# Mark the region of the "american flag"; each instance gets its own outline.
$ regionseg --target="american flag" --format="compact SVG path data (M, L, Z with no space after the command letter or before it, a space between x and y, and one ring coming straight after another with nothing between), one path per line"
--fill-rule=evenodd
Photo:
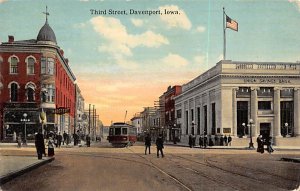
M237 22L226 15L226 28L229 28L233 30L238 31L238 23Z

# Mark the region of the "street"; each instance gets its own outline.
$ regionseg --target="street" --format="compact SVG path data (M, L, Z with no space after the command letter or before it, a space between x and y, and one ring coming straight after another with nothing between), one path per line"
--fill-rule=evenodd
M22 190L27 191L40 190L44 191L69 190L75 191L84 190L140 190L144 191L161 190L228 190L292 190L299 187L300 177L300 167L299 163L288 162L279 160L283 157L300 157L300 151L276 151L271 154L266 153L262 154L258 153L254 150L220 149L204 149L172 146L166 145L164 150L165 158L157 158L155 145L151 147L151 154L144 155L144 147L143 143L137 143L133 146L126 148L113 148L107 143L99 143L90 147L59 148L55 150L55 161L40 167L17 178L1 186L3 190ZM35 155L35 148L23 148L22 151L13 149L9 150L2 150L0 154L11 155Z

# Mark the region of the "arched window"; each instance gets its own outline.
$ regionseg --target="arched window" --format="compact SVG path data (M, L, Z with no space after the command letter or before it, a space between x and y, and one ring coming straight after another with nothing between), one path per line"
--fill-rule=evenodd
M28 57L27 62L26 60L27 66L27 74L34 74L35 59L32 57Z
M16 83L12 83L10 87L10 89L11 101L14 102L18 101L18 85Z
M32 88L28 88L27 91L27 99L29 102L33 102L34 100L34 90Z
M35 101L35 93L36 85L32 82L28 82L25 86L26 93L27 99L28 102L32 102Z
M10 74L17 74L18 72L18 62L19 62L17 57L13 56L12 57L11 56L9 60L10 66Z

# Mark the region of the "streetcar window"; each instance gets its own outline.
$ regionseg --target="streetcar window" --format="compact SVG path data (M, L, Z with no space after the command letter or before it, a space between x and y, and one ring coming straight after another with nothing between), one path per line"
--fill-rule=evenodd
M115 128L115 135L121 135L121 128Z
M127 135L127 128L122 128L122 133L123 135Z
M109 135L113 135L113 128L109 128Z

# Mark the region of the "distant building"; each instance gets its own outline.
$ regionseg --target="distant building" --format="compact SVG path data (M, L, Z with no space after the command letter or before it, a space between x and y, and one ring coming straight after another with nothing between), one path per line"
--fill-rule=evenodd
M300 145L300 63L238 62L227 60L222 60L213 67L193 80L182 86L182 93L175 97L175 104L177 120L182 132L181 139L187 143L189 134L194 134L198 136L203 136L205 135L213 137L217 135L230 135L234 138L232 143L246 145L250 137L255 137L252 142L256 142L256 137L261 133L264 137L272 135L275 145Z
M0 121L1 139L11 139L14 132L25 135L24 122L20 120L26 119L26 133L28 137L33 137L34 133L41 127L40 118L40 113L44 110L47 119L43 127L46 132L53 131L65 131L70 133L74 131L75 105L75 87L74 83L76 79L69 66L68 59L65 58L63 50L57 45L56 37L54 32L48 23L48 18L35 39L16 41L13 36L9 36L8 42L3 42L0 46L0 77L0 81L3 86L0 96Z
M174 98L179 95L180 95L181 91L181 86L177 85L173 86L174 87L169 86L166 92L164 92L163 96L160 96L164 98L164 101L160 102L165 104L164 105L162 108L164 109L164 119L163 117L164 122L163 122L165 127L167 130L167 134L168 140L172 141L176 138L174 137L180 138L181 132L179 126L177 126L177 123L175 115L175 100Z
M138 136L143 134L142 119L141 115L139 112L138 114L134 114L136 115L132 118L131 119L131 124L135 127L137 128L137 132Z

